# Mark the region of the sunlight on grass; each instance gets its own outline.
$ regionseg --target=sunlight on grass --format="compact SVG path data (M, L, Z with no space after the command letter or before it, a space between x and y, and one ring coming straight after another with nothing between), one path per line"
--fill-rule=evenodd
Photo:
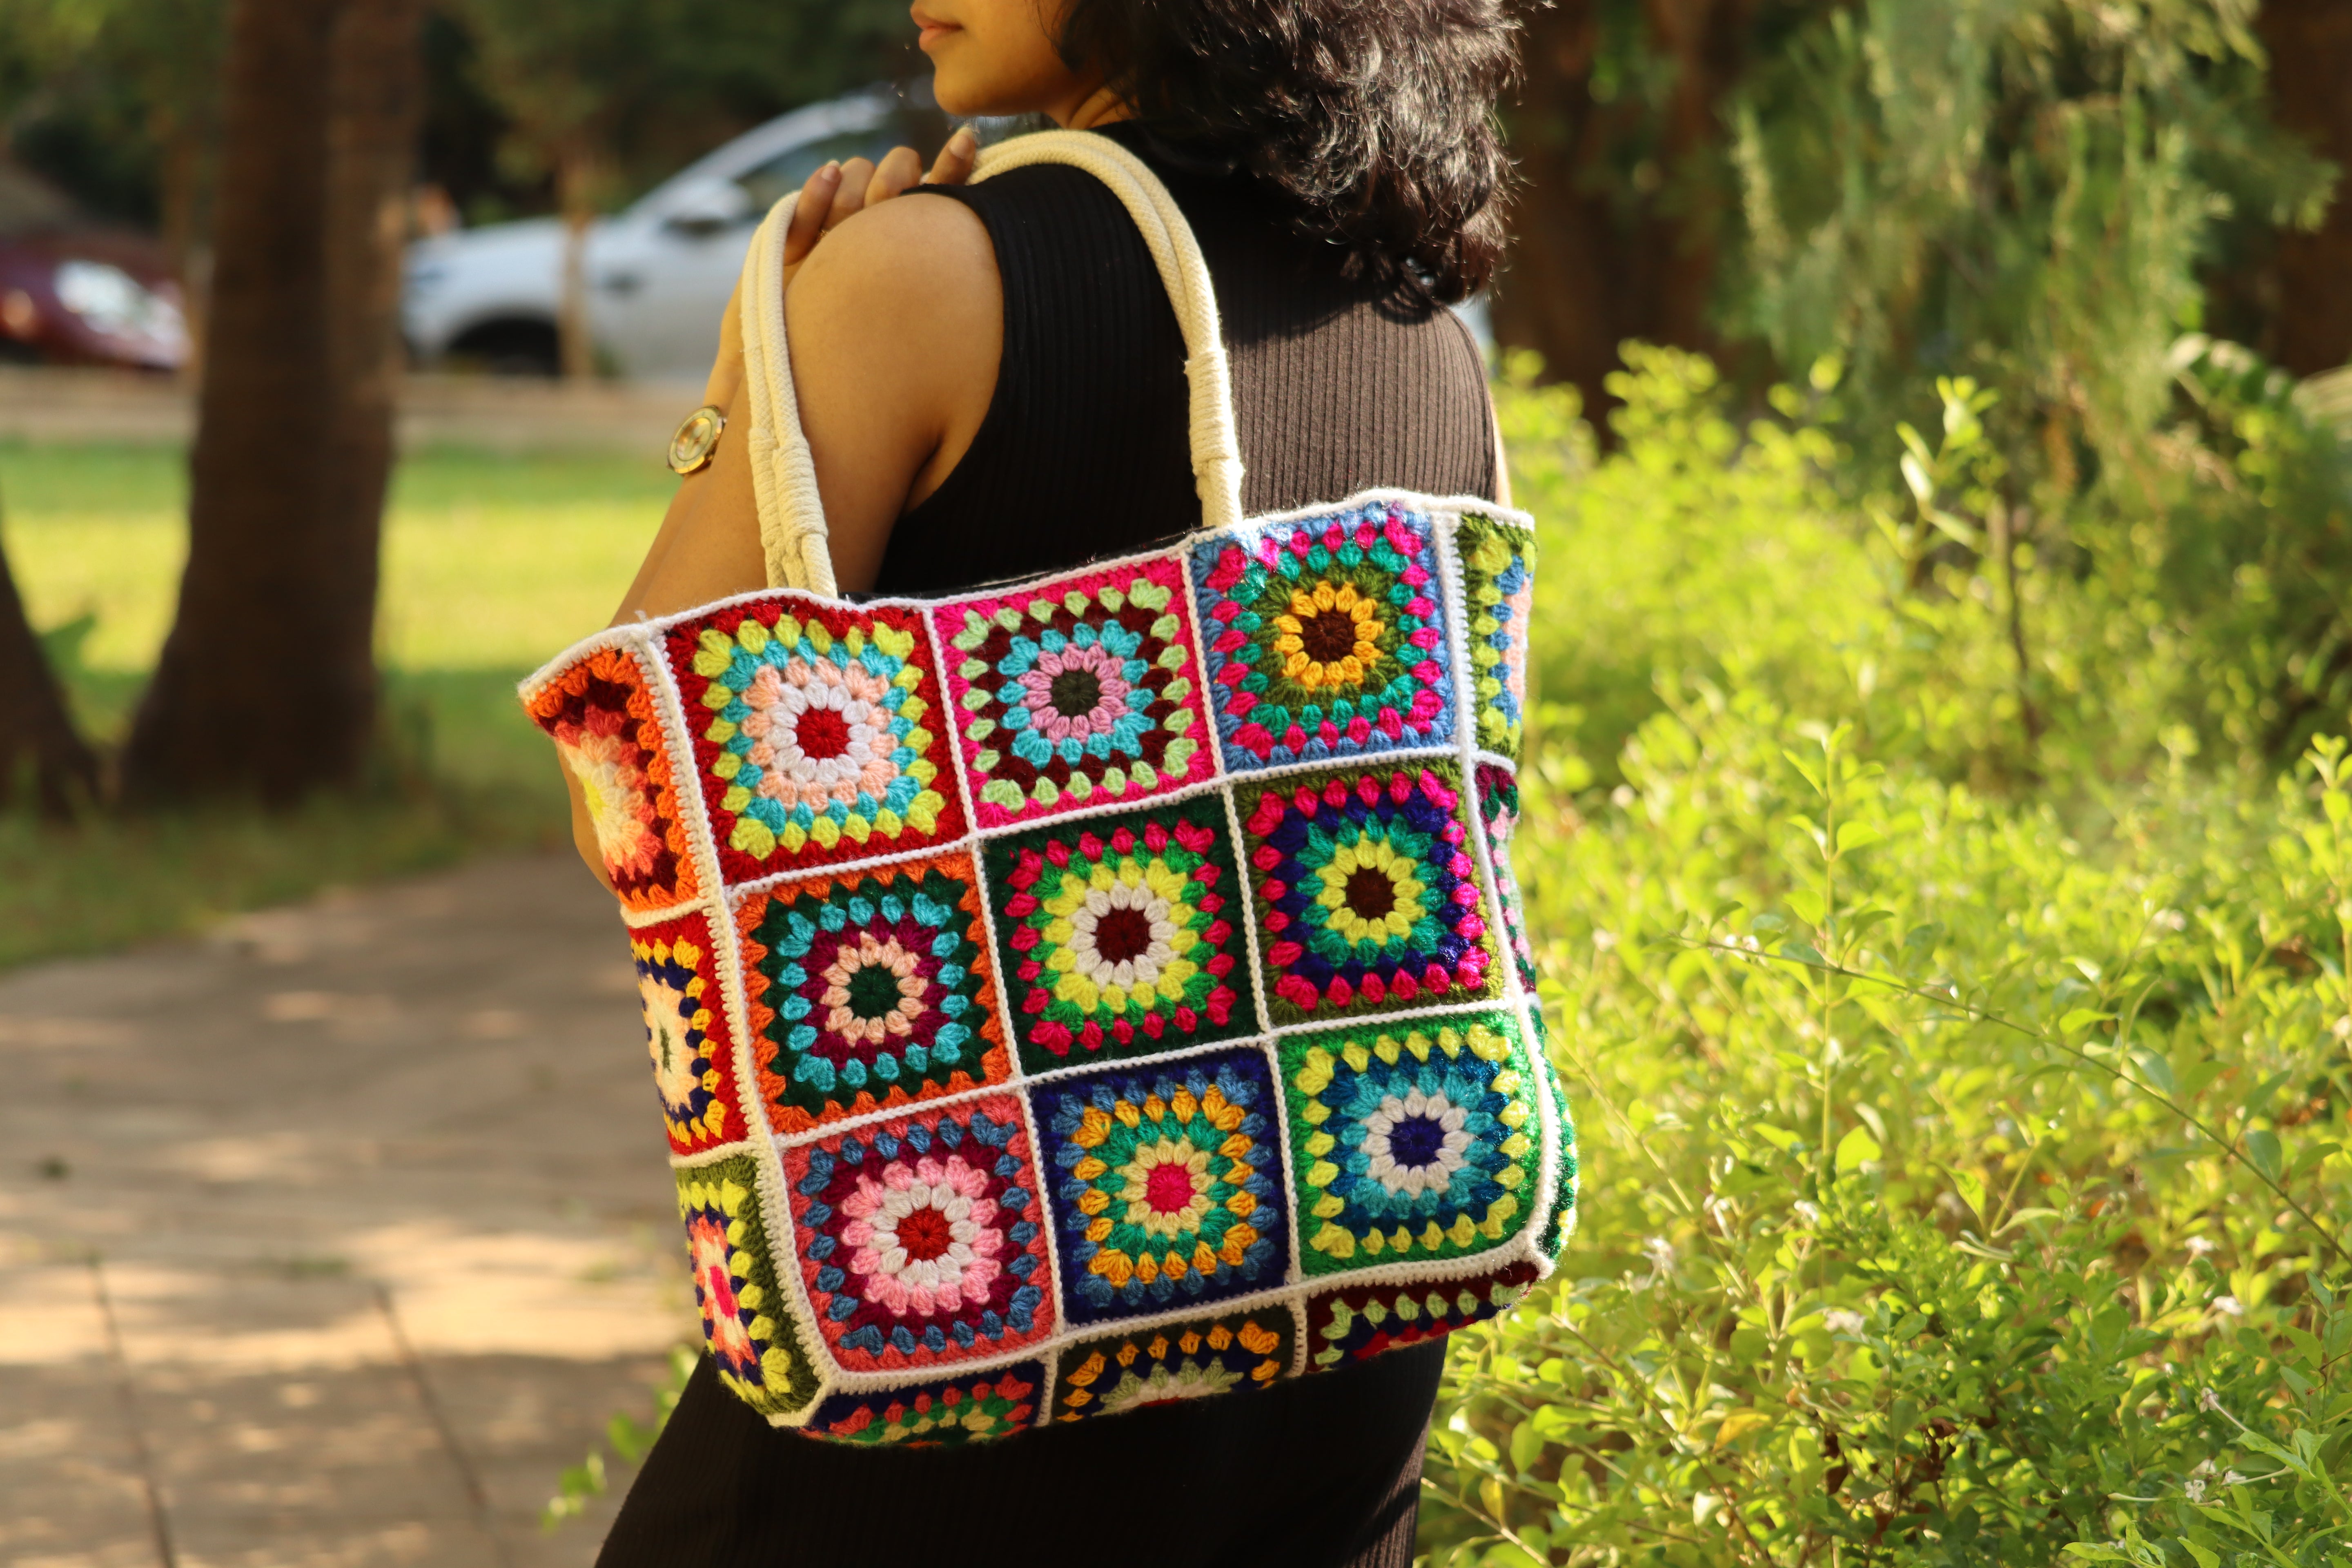
M385 586L378 635L388 666L412 671L502 668L523 673L608 622L653 537L677 480L661 464L633 453L623 458L549 455L516 458L441 449L422 454L403 466L395 488L385 540Z
M605 624L653 535L676 480L658 464L637 456L508 455L436 447L407 458L397 472L386 523L378 647L384 670L383 760L359 795L280 816L222 808L137 821L100 816L70 828L0 817L0 883L17 896L0 908L0 966L199 929L225 913L448 863L475 851L556 847L567 840L562 790L547 746L514 701L514 682L569 643ZM184 456L167 447L0 446L1 536L36 628L54 634L90 616L86 632L50 638L82 723L102 745L119 743L169 626L186 547Z
M379 644L386 668L407 671L500 669L521 674L608 620L653 535L676 481L659 464L636 456L503 455L436 447L405 459L396 476L386 525ZM91 613L98 620L80 654L93 671L142 674L152 665L168 627L185 550L185 466L181 452L163 447L38 447L0 443L0 506L5 506L5 545L36 626L48 629Z

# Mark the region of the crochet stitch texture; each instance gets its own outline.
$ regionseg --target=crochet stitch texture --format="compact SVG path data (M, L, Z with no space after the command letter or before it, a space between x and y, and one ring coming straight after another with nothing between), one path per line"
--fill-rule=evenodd
M705 1336L725 1384L777 1426L856 1444L962 1444L1171 1401L1261 1388L1491 1318L1549 1272L1574 1217L1575 1132L1543 1047L1531 956L1510 867L1535 551L1527 519L1488 503L1385 492L1202 533L1161 551L949 599L852 604L778 589L601 633L525 683L524 702L583 786L629 936Z

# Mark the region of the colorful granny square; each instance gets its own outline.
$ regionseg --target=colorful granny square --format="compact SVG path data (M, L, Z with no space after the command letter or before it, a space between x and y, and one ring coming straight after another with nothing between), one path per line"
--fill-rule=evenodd
M770 1258L751 1155L740 1155L676 1172L678 1209L687 1232L690 1270L708 1347L722 1384L764 1415L788 1415L804 1408L818 1391L819 1380Z
M944 716L919 615L908 610L769 602L737 605L670 628L665 639L693 734L698 772L725 880L739 884L777 872L909 851L961 837L964 821L940 728Z
M1428 761L1313 773L1236 791L1250 868L1256 880L1268 1008L1277 1025L1493 997L1500 994L1494 935L1468 842L1459 767L1450 762Z
M919 1112L782 1152L807 1288L824 1340L839 1366L859 1373L919 1368L992 1356L1045 1338L1055 1325L1034 1164L1017 1099L1001 1094Z
M950 1447L1003 1437L1034 1424L1044 1379L1043 1363L1029 1361L999 1371L877 1392L836 1394L820 1405L803 1433L808 1436L868 1446Z
M1538 1274L1535 1265L1522 1262L1465 1280L1352 1287L1317 1298L1309 1303L1308 1372L1329 1370L1350 1359L1359 1360L1454 1331L1503 1312L1523 1297Z
M1386 503L1318 518L1250 525L1195 547L1192 563L1203 626L1216 727L1227 767L1235 771L1452 742L1454 732L1454 689L1433 519Z
M562 761L580 784L605 870L625 907L639 911L689 901L700 889L677 793L677 777L645 671L633 653L612 647L595 652L567 669L533 698L528 707L534 721L555 742Z
M790 1135L828 1122L1006 1080L1010 1057L990 980L979 889L970 857L959 854L787 885L744 900L737 910L760 1086L778 1131Z
M1580 1169L1572 1112L1560 1084L1560 1073L1549 1058L1546 1029L1540 1006L1529 1000L1526 1012L1533 1026L1533 1058L1550 1101L1558 1137L1552 1172L1554 1184L1545 1225L1538 1242L1538 1250L1547 1258L1556 1257L1575 1223Z
M1461 520L1456 542L1463 567L1469 649L1480 746L1516 761L1519 755L1528 700L1528 637L1531 621L1536 547L1530 532L1474 515Z
M1510 1011L1501 1008L1411 1025L1344 1028L1287 1037L1278 1046L1291 1137L1303 1271L1310 1275L1466 1256L1504 1245L1526 1227L1541 1165L1542 1130L1529 1060Z
M1134 1316L1273 1288L1285 1282L1288 1247L1273 1089L1265 1056L1254 1049L1218 1051L1159 1066L1106 1069L1039 1084L1030 1091L1042 1142L1048 1153L1066 1318L1076 1323Z
M1256 1031L1248 988L1245 910L1223 798L1212 793L1155 809L1045 826L988 843L984 854L1004 993L1024 1068L1036 1073L1101 1058L1150 1055Z
M955 602L933 611L980 826L992 827L1032 820L1075 807L1140 800L1212 776L1197 648L1178 561L1164 557L1038 583L1005 597Z
M1055 1384L1054 1420L1066 1422L1232 1392L1267 1387L1288 1374L1294 1360L1297 1325L1291 1307L1276 1303L1254 1310L1195 1321L1162 1325L1080 1343L1062 1352Z
M708 916L698 913L632 931L631 944L655 1083L673 1152L687 1156L741 1140L746 1134L735 1082L735 1064Z
M1526 994L1531 999L1537 994L1538 972L1532 949L1520 912L1524 900L1515 875L1509 850L1520 816L1520 798L1514 774L1509 769L1482 762L1475 766L1474 780L1478 816L1485 834L1500 902L1507 938Z

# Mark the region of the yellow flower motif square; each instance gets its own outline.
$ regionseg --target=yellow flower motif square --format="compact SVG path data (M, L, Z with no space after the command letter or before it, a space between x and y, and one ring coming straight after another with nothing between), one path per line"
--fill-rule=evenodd
M734 1394L765 1415L790 1415L806 1407L821 1390L818 1375L773 1264L757 1192L753 1156L738 1156L676 1172L678 1210L687 1233L690 1269L707 1344L720 1379Z
M1279 1304L1219 1317L1161 1326L1082 1342L1062 1352L1055 1384L1053 1420L1067 1422L1233 1392L1265 1388L1290 1375L1297 1337L1292 1308Z
M1286 1271L1287 1223L1280 1179L1282 1160L1265 1056L1256 1049L1233 1049L1151 1067L1111 1068L1039 1084L1029 1092L1046 1155L1058 1173L1047 1181L1062 1272L1065 1317L1074 1322L1097 1321L1229 1299L1282 1284Z
M631 942L653 1076L674 1152L688 1154L738 1142L747 1136L736 1083L734 1040L728 1026L708 916L697 913L633 931Z

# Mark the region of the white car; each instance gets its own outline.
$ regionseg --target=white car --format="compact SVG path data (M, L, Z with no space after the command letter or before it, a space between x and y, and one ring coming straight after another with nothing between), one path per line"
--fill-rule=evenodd
M925 84L914 89L877 88L790 112L731 141L664 183L618 215L595 221L586 237L584 273L591 330L604 367L632 378L699 381L716 354L721 312L737 279L752 229L772 205L828 160L880 156L901 142L934 149L944 138L950 123L930 106ZM554 374L559 364L557 329L564 247L562 220L549 217L485 226L419 240L408 250L402 324L417 362L522 374Z

